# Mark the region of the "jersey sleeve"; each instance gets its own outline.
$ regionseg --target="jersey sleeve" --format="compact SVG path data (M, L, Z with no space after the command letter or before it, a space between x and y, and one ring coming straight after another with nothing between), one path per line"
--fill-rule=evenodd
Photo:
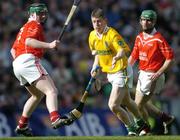
M117 33L115 33L113 39L112 44L115 50L118 51L121 49L125 49L123 50L127 53L130 52L130 48L129 47L122 37L120 37L122 36Z
M173 50L169 45L165 39L161 36L162 43L161 41L159 45L160 50L165 58L168 59L173 59L174 58L174 54Z
M42 31L41 26L35 23L32 23L32 25L31 23L27 29L27 31L26 38L33 38L38 39L39 36Z
M91 51L93 50L93 46L91 34L90 32L88 40L89 44L89 47Z
M91 51L92 55L96 55L95 44L93 37L93 32L91 32L88 39L89 45L89 47Z
M139 47L138 46L139 42L138 44L139 40L137 36L136 38L133 49L131 53L131 58L132 56L134 60L140 59L139 58Z

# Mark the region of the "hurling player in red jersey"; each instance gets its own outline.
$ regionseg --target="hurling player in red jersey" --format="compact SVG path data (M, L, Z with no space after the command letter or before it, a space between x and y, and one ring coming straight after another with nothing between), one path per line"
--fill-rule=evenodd
M15 131L18 134L26 136L32 136L32 132L28 125L29 118L43 97L46 96L46 105L49 112L52 126L55 129L66 124L68 119L65 117L61 117L58 112L57 90L54 83L49 75L40 62L41 57L42 57L45 50L51 50L55 48L59 45L59 41L55 40L49 43L45 42L42 23L46 22L48 11L46 5L42 3L35 3L29 6L29 18L27 22L23 26L20 30L18 34L11 50L11 53L14 59L13 62L13 70L16 77L19 81L21 85L27 89L31 96L26 102L23 109L22 115L19 120L18 125Z
M141 13L140 20L140 24L142 28L142 32L136 37L135 44L132 52L129 58L129 62L132 66L138 59L139 63L139 75L136 89L135 102L136 102L141 113L144 119L147 120L148 118L148 114L147 109L156 114L161 118L165 127L171 123L174 119L174 116L171 116L161 111L156 107L152 104L148 102L156 92L158 94L163 87L165 79L164 74L164 73L169 67L171 65L174 58L174 54L173 51L165 39L160 32L156 31L155 26L157 18L157 15L155 11L151 10L145 10ZM146 134L149 130L148 128L143 131L142 131L141 135Z

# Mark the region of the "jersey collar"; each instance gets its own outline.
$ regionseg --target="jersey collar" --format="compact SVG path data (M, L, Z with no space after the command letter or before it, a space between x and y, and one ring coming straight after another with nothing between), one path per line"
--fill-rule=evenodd
M110 27L106 26L105 27L102 34L98 34L100 33L96 32L97 37L101 39L102 39L103 34L107 32L108 31Z
M152 38L153 36L153 35L158 31L154 28L152 32L149 34L148 34L144 32L143 31L143 35L144 39Z

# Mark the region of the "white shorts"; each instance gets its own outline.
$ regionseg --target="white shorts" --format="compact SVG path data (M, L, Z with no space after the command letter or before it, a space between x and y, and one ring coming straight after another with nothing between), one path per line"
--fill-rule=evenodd
M19 56L13 61L13 70L15 75L20 82L21 85L24 85L28 83L31 84L38 79L43 75L47 75L48 74L46 70L44 68L40 63L40 59L31 54L23 54Z
M140 70L139 74L138 81L136 89L139 93L147 95L151 94L150 93L150 92L152 81L150 78L153 73L154 72L147 72ZM163 73L157 80L156 83L154 91L154 93L160 93L160 91L161 91L163 87L165 82L165 77Z
M117 85L118 87L122 87L129 86L127 87L132 88L133 86L133 70L131 66L128 66L126 69L126 70L115 72L117 73L109 74L111 73L107 74L107 78L109 82L113 85Z

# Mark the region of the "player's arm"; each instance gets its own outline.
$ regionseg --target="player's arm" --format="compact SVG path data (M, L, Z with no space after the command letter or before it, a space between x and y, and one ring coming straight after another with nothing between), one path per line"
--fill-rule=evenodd
M112 63L112 67L114 67L117 61L121 58L125 56L125 50L123 49L119 49L119 50L115 56L113 58Z
M25 39L25 44L28 48L28 46L35 48L51 49L52 49L56 48L59 43L59 41L55 40L51 42L50 43L38 40L39 36L41 36L43 32L42 26L41 25L36 23L37 22L32 22L26 30L27 30L26 34L25 35L26 41Z
M125 54L130 51L129 47L128 46L125 42L124 40L120 35L116 34L115 34L113 39L112 42L113 47L117 52L115 56L113 57L112 64L112 69L114 67L117 61L127 55Z
M129 63L132 67L135 63L136 61L131 55L128 59L128 65Z
M88 41L90 50L91 50L91 52L94 57L94 61L90 74L91 72L91 76L98 65L99 67L99 60L97 52L95 48L95 44L96 46L94 39L94 35L92 31L89 35Z
M97 68L95 67L99 65L98 61L99 63L99 60L98 55L95 55L94 59L93 68Z
M150 78L153 80L155 80L169 68L173 62L174 57L174 53L172 49L164 38L162 38L162 43L159 44L160 48L160 49L162 53L166 59L164 62L164 63L160 69Z
M126 56L126 53L124 49L119 49L119 50L115 56L114 57L115 60L118 60L123 57Z
M169 68L173 61L172 59L167 59L169 60L166 59L162 67L153 75L152 74L151 80L155 81L153 80L155 80Z
M112 70L114 68L117 61L125 56L126 56L125 50L124 49L120 49L114 57L113 56L112 63Z
M25 45L28 46L30 46L34 48L41 48L48 49L52 49L56 48L59 44L59 41L57 40L55 40L49 43L37 40L38 39L31 38L27 38L25 41Z
M139 49L137 44L140 44L138 43L139 41L137 37L136 38L135 43L132 51L131 54L128 59L128 62L132 67L139 58Z
M162 74L163 73L170 67L173 62L173 59L166 59L163 65L158 71L158 73Z
M99 67L99 60L98 55L95 55L94 58L94 62L91 70L91 74L92 76L94 72L97 67L98 65Z
M112 39L112 43L113 47L116 51L117 53L115 57L118 59L119 59L130 53L130 49L126 42L125 41L119 33L115 32L111 35L113 36Z

